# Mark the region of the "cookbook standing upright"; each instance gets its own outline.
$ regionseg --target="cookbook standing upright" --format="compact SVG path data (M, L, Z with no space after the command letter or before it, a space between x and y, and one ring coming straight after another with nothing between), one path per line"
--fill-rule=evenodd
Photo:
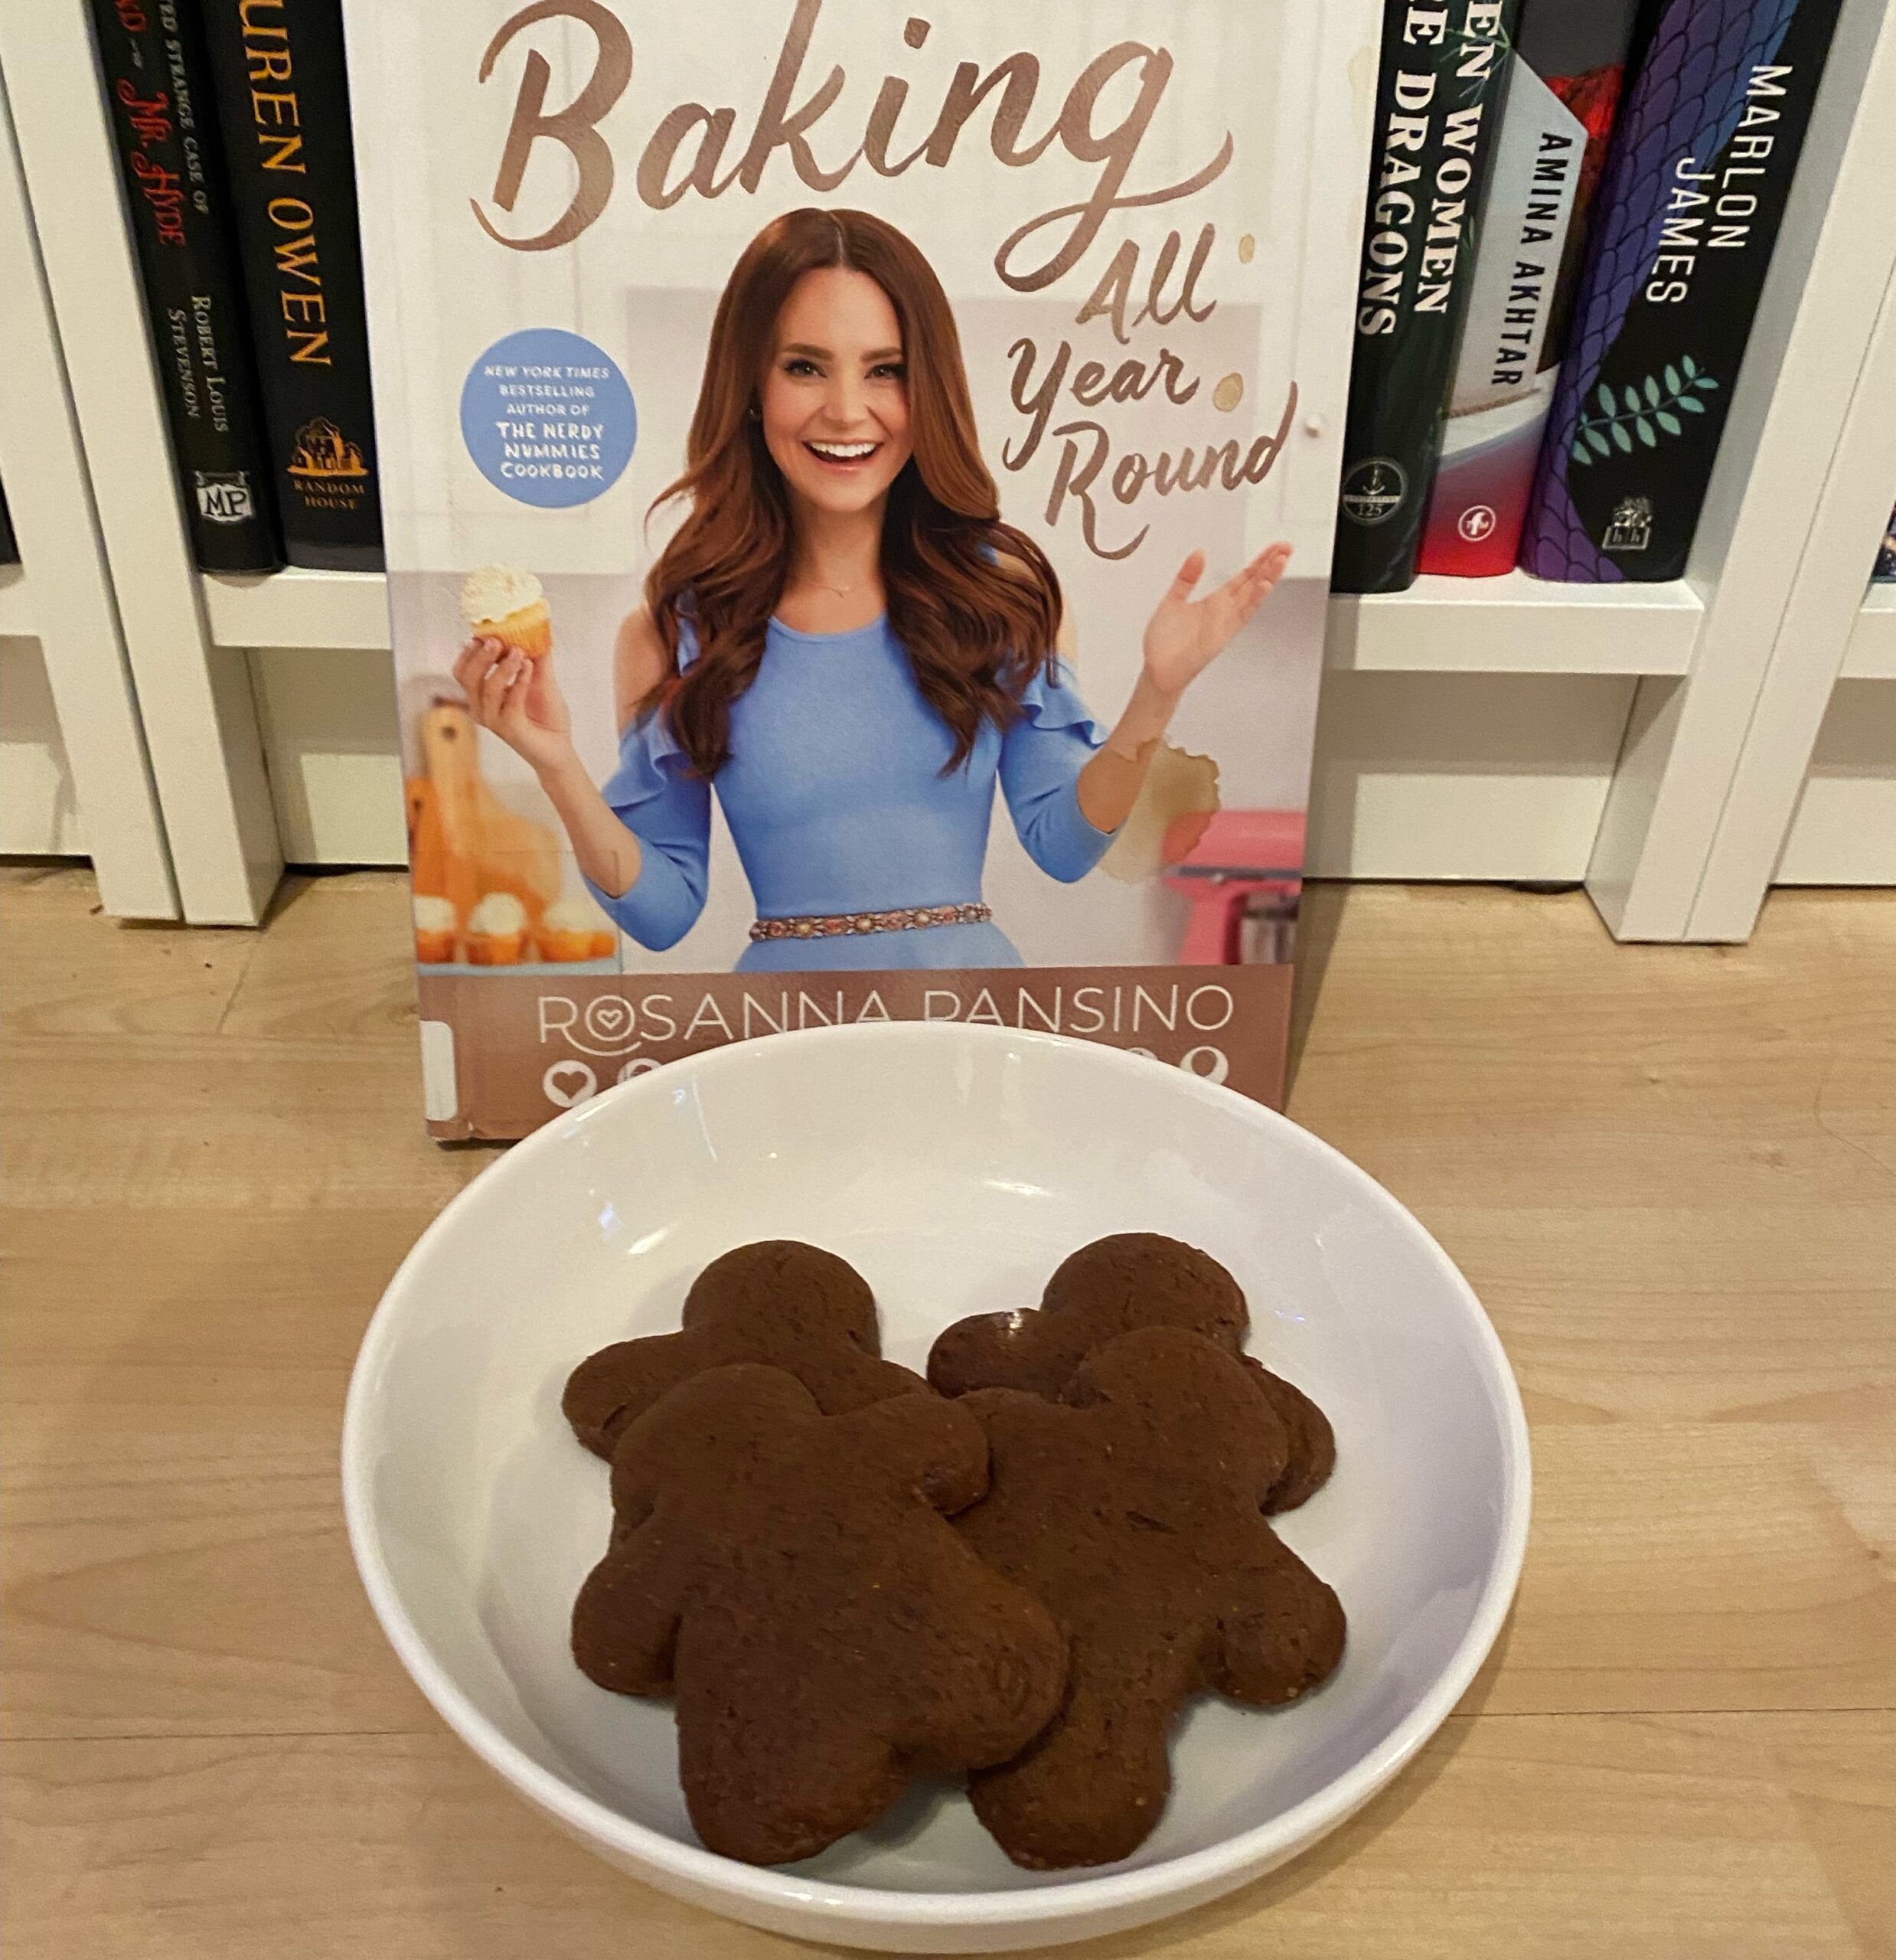
M1280 1102L1379 11L1374 0L1165 0L1025 10L993 0L709 0L680 15L609 0L349 0L347 15L415 903L427 1119L439 1138L514 1137L615 1083L711 1044L833 1022L951 1018L1104 1040Z

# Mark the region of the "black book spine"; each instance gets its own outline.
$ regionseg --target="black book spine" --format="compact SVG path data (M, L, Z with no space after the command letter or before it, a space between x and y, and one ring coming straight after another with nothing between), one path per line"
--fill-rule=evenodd
M174 0L92 0L97 45L172 439L174 457L197 564L210 571L267 571L282 565L261 418L204 57L194 21Z
M1471 283L1480 208L1502 109L1519 0L1386 0L1331 587L1354 593L1401 590L1412 583L1442 438L1454 367Z
M196 0L209 47L273 463L275 494L292 564L325 569L379 570L383 565L363 276L340 0Z

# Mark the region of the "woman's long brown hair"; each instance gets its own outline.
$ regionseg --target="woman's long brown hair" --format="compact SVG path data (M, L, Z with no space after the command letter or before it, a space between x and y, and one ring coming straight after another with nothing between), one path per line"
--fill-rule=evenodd
M795 531L788 493L753 411L775 347L775 324L795 283L811 270L845 266L872 277L891 300L902 329L913 453L891 486L883 531L881 567L890 626L908 653L919 689L955 737L951 770L966 762L984 720L1004 730L1019 713L1022 690L1051 660L1062 609L1057 576L1037 544L1000 519L995 485L981 457L955 322L938 277L918 247L889 224L860 211L801 208L774 220L745 250L717 306L683 475L653 505L685 499L689 513L649 573L645 590L651 616L675 663L681 618L690 620L700 651L687 674L669 674L644 705L663 714L697 773L710 777L728 760L732 705L753 682L764 654L766 629L790 572Z

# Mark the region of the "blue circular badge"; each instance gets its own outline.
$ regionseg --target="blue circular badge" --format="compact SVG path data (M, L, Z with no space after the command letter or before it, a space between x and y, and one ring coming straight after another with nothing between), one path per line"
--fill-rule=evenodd
M567 508L591 501L610 487L624 471L636 445L637 413L631 389L620 370L605 351L582 336L556 328L531 328L511 334L494 344L474 363L464 385L460 403L461 431L472 458L488 482L516 501L542 508Z

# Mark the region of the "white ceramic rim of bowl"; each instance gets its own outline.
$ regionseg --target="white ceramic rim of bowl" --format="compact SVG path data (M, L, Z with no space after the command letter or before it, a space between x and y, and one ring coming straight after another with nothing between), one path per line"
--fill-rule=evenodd
M365 1334L352 1374L342 1429L341 1468L347 1530L359 1573L385 1635L426 1697L465 1744L530 1800L581 1836L602 1841L635 1861L765 1909L818 1909L846 1923L905 1922L913 1928L1038 1926L1147 1903L1175 1893L1212 1893L1295 1854L1360 1808L1405 1767L1451 1713L1486 1657L1509 1609L1523 1562L1531 1508L1531 1469L1527 1425L1514 1376L1498 1335L1467 1279L1407 1207L1342 1153L1279 1112L1183 1070L1173 1070L1180 1092L1209 1103L1239 1106L1259 1127L1292 1129L1396 1213L1458 1298L1499 1391L1506 1466L1499 1557L1464 1638L1430 1691L1379 1746L1323 1788L1271 1821L1206 1848L1126 1872L1003 1891L907 1892L818 1881L729 1859L636 1823L564 1783L499 1733L437 1663L396 1595L368 1499L370 1467L364 1458L367 1406L400 1300L414 1269L481 1187L506 1181L611 1101L672 1093L679 1070L715 1072L745 1067L755 1043L742 1041L615 1086L531 1134L471 1181L429 1223L390 1282ZM769 1036L769 1043L900 1046L916 1041L1085 1050L1104 1067L1139 1072L1169 1066L1101 1045L1056 1035L956 1023L903 1022L827 1027Z

